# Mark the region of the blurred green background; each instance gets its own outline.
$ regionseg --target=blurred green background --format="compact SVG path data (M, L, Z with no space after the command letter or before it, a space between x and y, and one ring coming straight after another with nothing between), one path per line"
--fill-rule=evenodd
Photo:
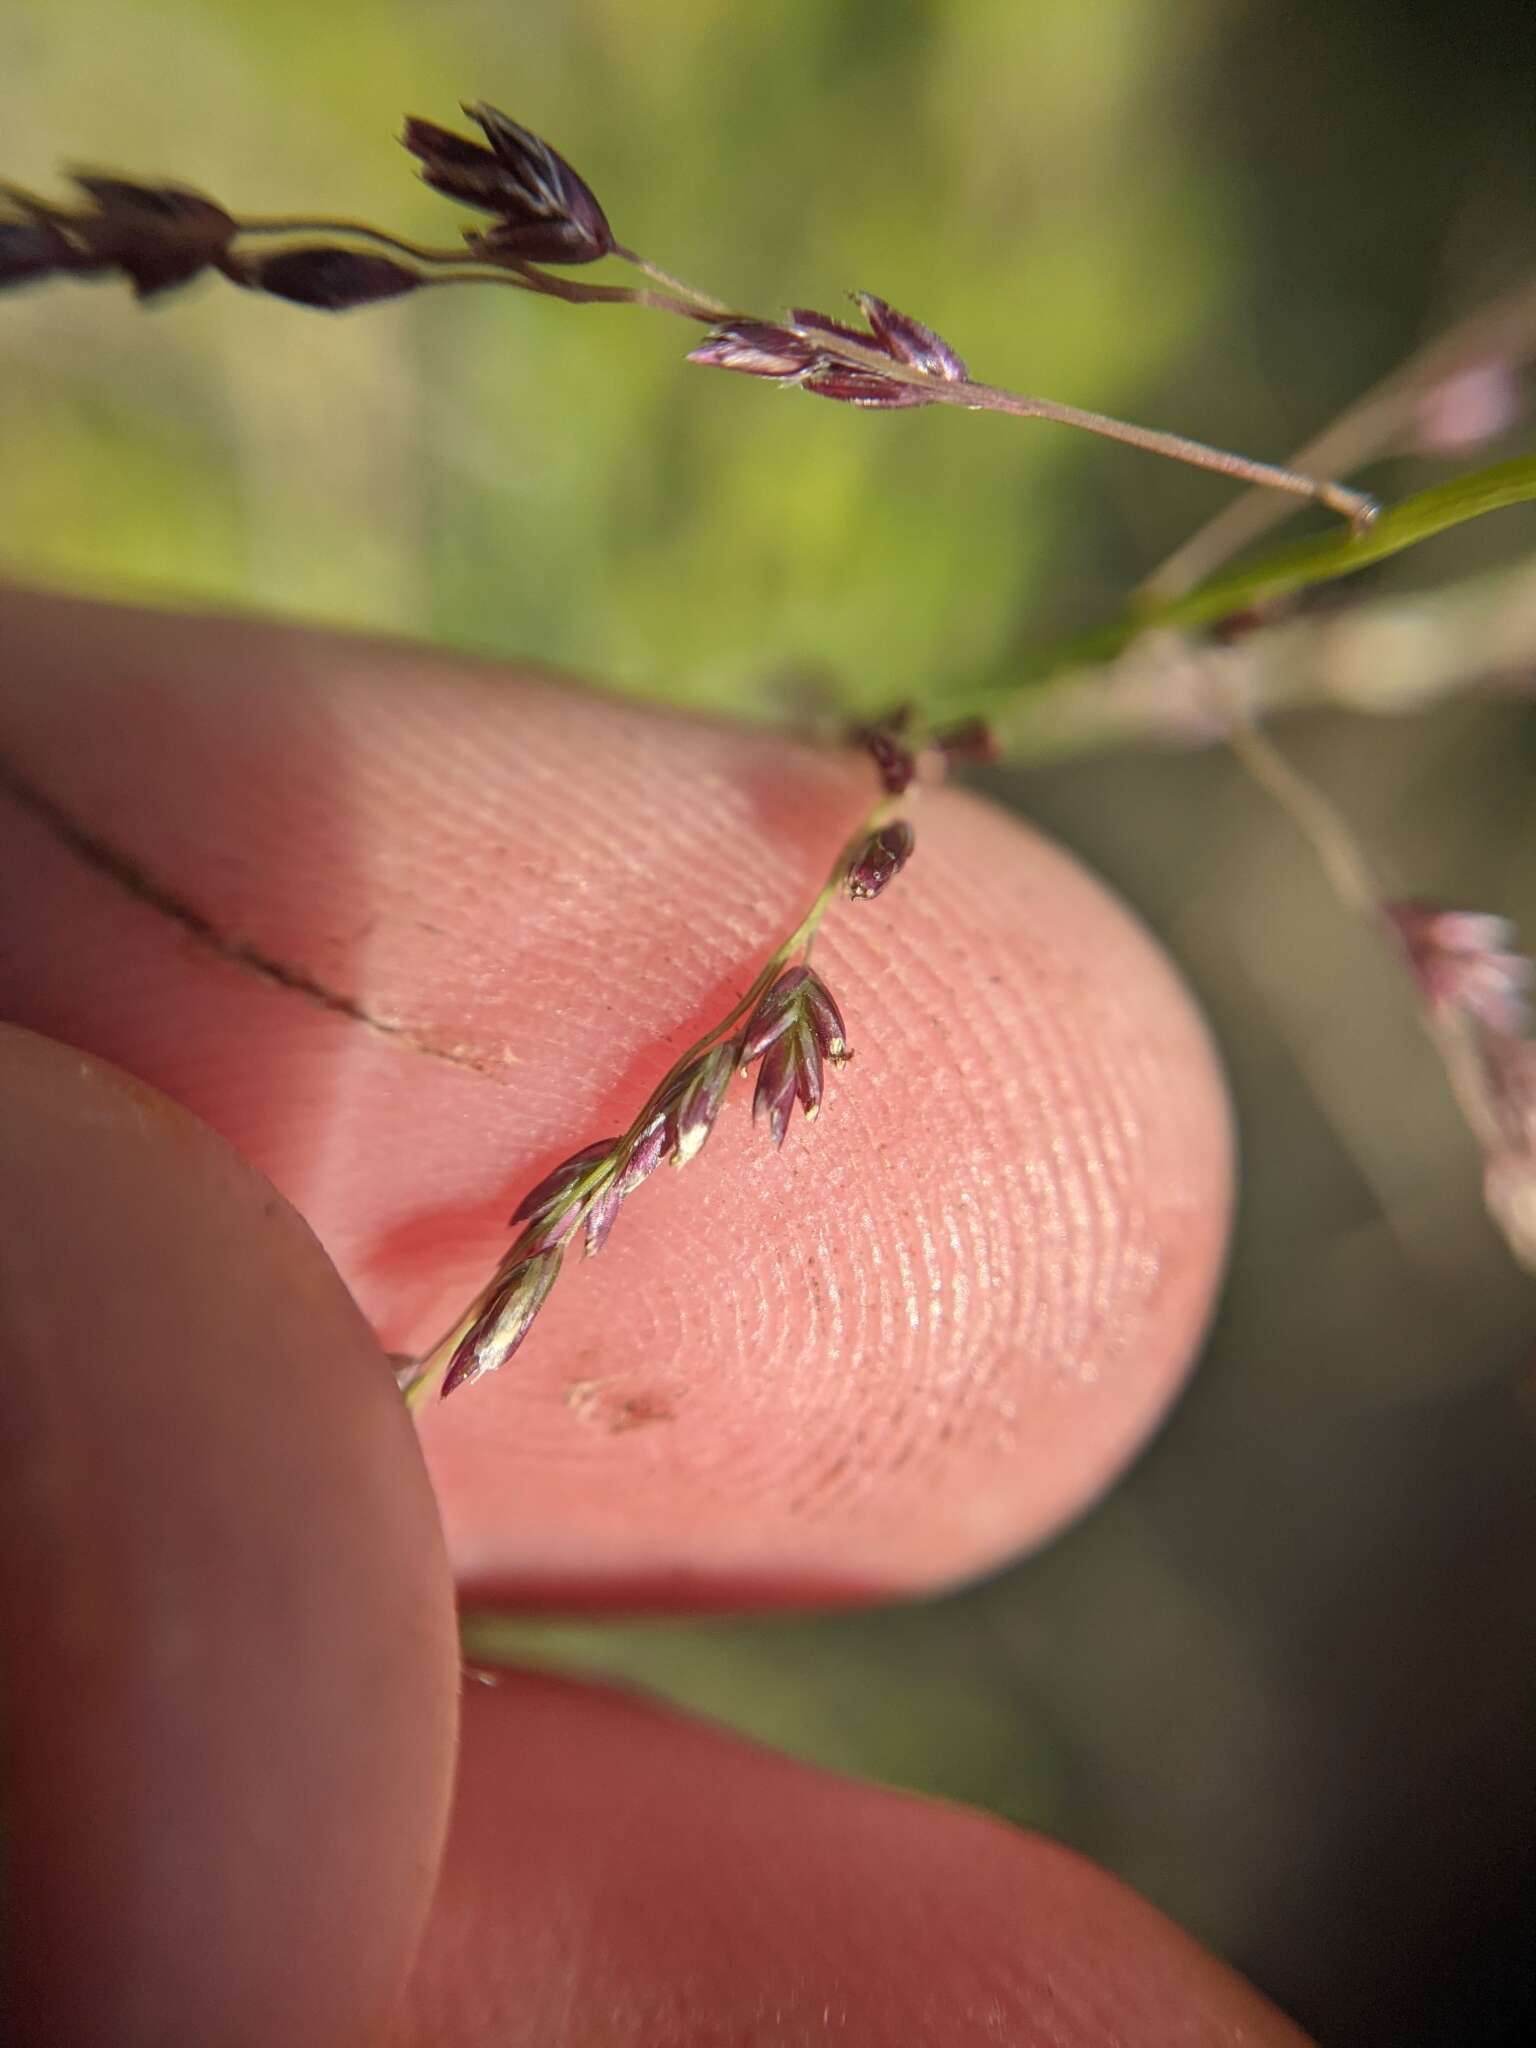
M1291 830L1214 751L994 771L992 789L1057 832L1120 886L1174 951L1211 1013L1231 1070L1246 1154L1234 1273L1199 1380L1130 1480L1049 1552L948 1601L832 1620L584 1629L488 1624L480 1645L628 1673L808 1757L980 1804L1055 1832L1124 1875L1331 2041L1515 2039L1536 2008L1518 1955L1533 1893L1532 1295L1481 1217L1475 1159L1393 972L1332 900ZM331 211L450 241L462 216L419 186L392 138L404 110L451 122L459 98L486 97L552 138L592 181L622 238L724 298L764 311L871 288L942 329L984 377L1280 457L1440 327L1526 276L1536 249L1536 34L1528 6L1361 9L1163 0L785 0L765 10L694 0L330 0L8 0L0 22L1 171L45 191L66 161L182 177L245 211ZM761 719L934 696L1054 631L1096 620L1230 494L1224 484L1056 429L948 414L868 415L686 367L687 329L632 309L572 309L505 292L437 293L334 321L208 285L141 312L115 287L14 293L0 307L0 571L68 588L259 609L563 664L639 693ZM1531 711L1513 695L1401 722L1310 716L1281 735L1415 889L1536 920ZM1375 593L1536 552L1536 524L1509 513L1367 579ZM1421 459L1378 473L1392 493L1447 470ZM1491 454L1532 446L1528 420Z

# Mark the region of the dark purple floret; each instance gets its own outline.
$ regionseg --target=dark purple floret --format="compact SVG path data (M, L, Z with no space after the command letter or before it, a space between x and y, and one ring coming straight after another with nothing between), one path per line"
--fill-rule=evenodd
M616 1137L587 1146L557 1166L523 1197L510 1218L512 1224L527 1221L554 1208L576 1183L601 1161L614 1153L620 1142Z
M887 725L861 728L855 736L875 763L883 790L890 795L901 795L911 785L916 773L916 759L911 750L897 732Z
M317 246L286 251L258 260L241 261L238 271L239 281L251 288L320 310L342 311L398 297L417 290L422 281L416 272L384 256L340 247Z
M0 287L37 280L60 270L79 267L69 244L57 228L46 222L24 222L0 221Z
M185 282L226 257L237 225L224 209L192 188L139 182L95 173L80 173L72 180L92 203L89 210L77 212L54 208L22 192L0 187L0 197L21 210L23 221L0 223L0 284L63 271L85 276L115 269L127 276L143 299Z
M539 219L562 220L581 236L586 254L566 260L592 261L614 248L613 237L605 215L593 192L569 163L544 140L486 103L465 104L463 111L481 127L494 153L520 186L529 212Z
M446 1370L441 1391L444 1397L505 1364L521 1345L560 1270L562 1253L551 1249L518 1261L503 1275L478 1317L457 1346Z
M813 330L812 338L818 335L837 338L868 348L874 339L871 334L810 309L793 308L789 317L796 328Z
M683 1166L702 1149L717 1118L738 1063L739 1049L734 1041L726 1041L704 1054L680 1079L668 1109L669 1148L675 1165Z
M802 388L813 395L870 409L894 409L925 405L935 401L920 387L885 378L870 369L834 363L803 378Z
M1001 752L996 733L984 719L972 718L947 727L934 734L934 743L950 760L972 760L980 762L996 762Z
M819 1111L823 1092L823 1061L817 1033L809 1021L795 1035L796 1090L807 1121L814 1121Z
M846 1040L846 1031L842 1017L832 996L818 976L808 970L804 998L805 1010L822 1055L835 1066L845 1064L852 1056Z
M617 1181L608 1184L597 1196L588 1212L584 1252L587 1257L593 1256L602 1249L611 1231L623 1199L623 1190Z
M463 109L481 128L490 147L416 117L408 118L401 140L405 148L421 162L423 181L449 197L499 217L496 226L474 240L479 250L520 260L575 264L593 262L613 250L613 237L602 209L586 183L552 147L499 111L484 104L467 104Z
M473 255L491 261L571 266L597 260L602 251L588 251L583 230L567 221L499 221L487 229L466 235Z
M689 360L764 377L797 380L811 395L873 409L897 409L934 403L932 392L883 373L869 363L846 359L849 344L946 381L963 380L967 374L964 364L938 335L869 294L855 295L870 324L866 332L807 308L792 309L789 326L746 320L726 323L716 329Z
M847 891L854 899L868 899L879 895L905 864L913 850L914 836L911 826L903 820L895 820L870 835L850 861L847 877Z
M804 1015L797 1016L790 1029L771 1045L762 1060L753 1105L754 1118L766 1117L773 1145L781 1147L796 1100L800 1102L808 1120L814 1119L820 1107L823 1082L822 1058L815 1032Z
M752 1013L744 1030L737 1057L743 1071L791 1027L798 1014L804 991L812 979L811 971L802 964L785 970L767 990Z
M690 362L770 379L790 379L802 377L818 360L818 352L813 344L793 330L765 322L744 320L725 323L710 330L703 343L686 356Z
M968 381L968 370L962 359L936 332L909 316L902 314L876 295L861 292L854 295L880 346L894 358L946 381Z
M659 1165L667 1149L667 1119L659 1112L636 1141L622 1166L617 1183L619 1195L626 1195L643 1183Z
M1212 623L1209 629L1211 640L1222 646L1237 645L1272 622L1278 608L1272 603L1268 605L1255 603L1229 613Z
M753 1118L766 1117L772 1142L777 1147L782 1145L797 1094L797 1083L791 1040L787 1034L769 1048L762 1061L754 1094Z
M96 213L83 218L76 231L95 259L113 264L131 279L139 297L146 298L183 283L224 258L237 231L236 221L226 210L200 192L179 185L150 184L94 173L75 173L72 181L94 202Z
M525 1225L515 1241L515 1249L524 1256L566 1246L582 1222L582 1203L574 1202L564 1207L556 1207L545 1214L534 1218Z
M483 203L494 212L493 183L502 193L512 189L506 172L486 145L421 117L407 116L400 140L403 147L420 161L423 180L448 195L473 203Z
M843 1020L833 999L820 978L805 965L788 968L768 990L751 1016L737 1057L743 1070L800 1026L808 1029L821 1056L838 1065L850 1057Z

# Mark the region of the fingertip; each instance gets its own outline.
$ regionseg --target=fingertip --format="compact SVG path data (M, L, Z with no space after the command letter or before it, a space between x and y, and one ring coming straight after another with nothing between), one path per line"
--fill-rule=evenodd
M517 2048L578 2041L586 2048L678 2048L700 2042L800 2043L832 2037L851 2048L967 2048L1001 2040L1063 2048L1301 2048L1302 2036L1266 2001L1124 1886L1064 1849L972 1813L820 1773L621 1693L507 1672L466 1690L460 1787L439 1896L390 2048Z
M1164 1413L1194 1361L1224 1258L1230 1194L1230 1129L1225 1093L1208 1035L1179 980L1137 922L1067 855L986 803L950 792L923 799L916 855L890 892L828 918L815 958L843 1013L856 1058L832 1076L816 1123L795 1117L777 1150L737 1089L699 1163L654 1181L625 1208L602 1259L565 1277L512 1370L424 1419L423 1433L462 1579L478 1597L527 1603L669 1605L841 1602L939 1587L976 1574L1045 1539L1114 1480Z
M457 1656L450 1581L432 1500L384 1360L334 1272L300 1220L225 1144L148 1088L67 1048L0 1028L0 1360L8 1385L0 1411L0 1620L9 1861L7 1981L20 2040L334 2044L368 2037L397 1992L427 1909L447 1813L456 1721Z
M1229 1195L1229 1126L1217 1066L1193 1006L1148 936L1077 864L995 808L950 791L914 798L915 854L877 900L836 904L816 945L858 1055L776 1150L739 1082L704 1155L631 1197L600 1260L571 1262L514 1363L424 1419L423 1433L459 1574L480 1598L679 1606L851 1599L951 1584L1042 1540L1111 1482L1168 1407L1193 1360L1221 1266ZM0 965L0 994L27 1020L119 1059L221 1128L306 1214L391 1350L420 1351L453 1322L505 1251L509 1209L556 1160L629 1121L675 1055L722 1015L802 911L870 795L867 764L412 650L33 602L13 608L3 754L30 797L0 809L15 943Z

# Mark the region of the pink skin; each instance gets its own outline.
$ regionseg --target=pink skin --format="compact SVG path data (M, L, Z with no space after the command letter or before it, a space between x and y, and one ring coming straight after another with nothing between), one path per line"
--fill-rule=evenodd
M301 1220L222 1142L161 1096L65 1047L0 1026L0 1350L7 1386L0 1412L0 1714L10 1881L0 1967L0 2037L25 2043L278 2042L323 2048L369 2038L395 2004L425 1917L449 1805L457 1703L451 1585L431 1496L387 1370L363 1319Z
M216 1498L277 1582L347 1616L340 1639L375 1647L365 1708L340 1679L313 1748L365 1727L377 1777L342 1788L361 1816L334 1851L397 1873L360 1933L345 1872L320 1896L304 1803L309 1637L267 1587L183 1580L151 1546L135 1643L184 1625L294 1708L275 1777L316 1952L342 1944L330 2015L387 2004L425 1904L442 1816L452 1619L416 1443L391 1404L388 1368L325 1262L327 1253L388 1350L419 1347L444 1327L506 1246L511 1207L560 1158L627 1121L683 1044L724 1011L801 908L870 796L867 761L831 759L419 652L8 596L0 605L0 994L5 1015L128 1068L218 1130L308 1218L324 1254L287 1213L240 1284L252 1308L226 1333L220 1272L241 1269L256 1181L188 1117L128 1094L171 1197L96 1170L104 1130L77 1105L122 1095L89 1064L15 1040L4 1248L23 1295L0 1319L15 1385L141 1387L111 1441L152 1425L158 1449L122 1467L215 1560L196 1434L229 1374L252 1385L249 1473L231 1437ZM924 795L913 864L878 904L835 906L816 956L858 1054L775 1156L737 1085L702 1157L637 1189L600 1259L570 1263L515 1364L429 1413L419 1433L460 1587L526 1605L709 1607L897 1595L980 1572L1048 1534L1114 1478L1163 1411L1191 1361L1218 1272L1227 1216L1228 1127L1208 1042L1179 987L1137 926L1062 854L970 798ZM442 2026L441 1958L483 1950L509 2003L476 2006L487 2040L747 2039L745 2006L718 2032L646 2031L668 1969L700 1969L700 1905L636 1924L636 1900L717 1871L710 1897L764 1964L755 2012L769 2010L781 1960L816 1937L854 2002L905 1981L943 2041L989 2038L956 1987L1015 1967L1020 1913L1060 1951L1078 1918L1085 1977L1139 1985L1186 2040L1294 2039L1268 2009L1108 1880L984 1822L832 1782L600 1695L551 1718L547 1690L519 1682L471 1700L454 1839L407 2040L483 2038ZM112 1720L118 1752L87 1829L70 1830L74 1754L106 1741L106 1720L30 1721L60 1795L22 1846L66 1879L84 1857L100 1895L140 1898L123 1968L182 1969L174 1923L150 1963L133 1948L166 1896L128 1881L147 1848L120 1749L165 1740L149 1710ZM197 1954L252 1957L290 1882L258 1889L236 1856L198 1862ZM604 1778L651 1771L655 1743L678 1746L674 1834L624 1841L634 1878L612 1875ZM878 1864L978 1870L930 1944L914 1943ZM15 1571L0 1579L8 1638L42 1646L18 1671L25 1698L67 1698L71 1670ZM60 1538L140 1553L125 1492L55 1502ZM804 1883L785 1839L766 1903L750 1880L786 1800L803 1812ZM433 1614L433 1652L403 1660L395 1602ZM46 1429L89 1434L95 1397L45 1405ZM62 1150L55 1198L39 1201L25 1146ZM26 1311L33 1282L72 1291L59 1329ZM1046 1977L1022 1969L998 2009L1034 2014ZM752 1980L745 1966L700 1981L723 2012ZM311 2039L230 2019L199 2040ZM362 1463L348 1452L350 1402L379 1417ZM291 1486L271 1480L272 1443L305 1447ZM488 1943L483 1881L520 1932ZM729 1864L709 1784L735 1802ZM383 1583L358 1604L352 1547ZM397 1721L415 1730L416 1766L400 1769ZM546 1872L566 1920L541 1930ZM112 1665L102 1700L146 1682ZM229 1770L259 1769L237 1740Z
M1129 1890L1060 1846L976 1814L825 1775L621 1693L518 1674L493 1687L466 1685L461 1758L464 1785L435 1914L391 2048L668 2048L829 2043L862 2048L1303 2048L1303 2037L1248 1987Z

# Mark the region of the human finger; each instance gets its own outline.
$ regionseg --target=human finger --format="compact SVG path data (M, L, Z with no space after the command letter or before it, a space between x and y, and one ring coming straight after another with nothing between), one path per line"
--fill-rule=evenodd
M424 652L209 620L178 620L15 596L0 609L0 888L10 935L0 985L8 1012L144 1074L226 1134L303 1210L391 1349L416 1349L446 1326L504 1249L512 1202L558 1158L624 1125L678 1050L725 1010L800 911L868 797L867 765ZM1228 1131L1207 1038L1175 978L1136 924L1069 859L986 804L942 791L921 798L916 858L884 897L834 913L816 954L857 1048L818 1121L774 1154L734 1101L699 1162L635 1194L601 1258L562 1279L514 1367L429 1416L422 1431L460 1578L475 1595L527 1601L675 1604L847 1599L937 1585L989 1566L1058 1527L1122 1467L1180 1385L1206 1316L1225 1236Z
M684 2048L743 2042L786 2048L833 2039L849 2048L977 2048L1004 2040L1022 2047L1301 2048L1302 2036L1264 1999L1129 1890L1068 1850L980 1815L828 1775L617 1692L511 1672L466 1691L460 1781L442 1885L391 2048Z
M429 1486L385 1360L314 1239L283 1201L218 1139L156 1093L76 1051L0 1027L0 1730L0 1804L7 1830L0 1996L12 2009L7 2039L45 2043L337 2044L370 2041L396 1997L427 1911L448 1811L459 1676L451 1582Z

